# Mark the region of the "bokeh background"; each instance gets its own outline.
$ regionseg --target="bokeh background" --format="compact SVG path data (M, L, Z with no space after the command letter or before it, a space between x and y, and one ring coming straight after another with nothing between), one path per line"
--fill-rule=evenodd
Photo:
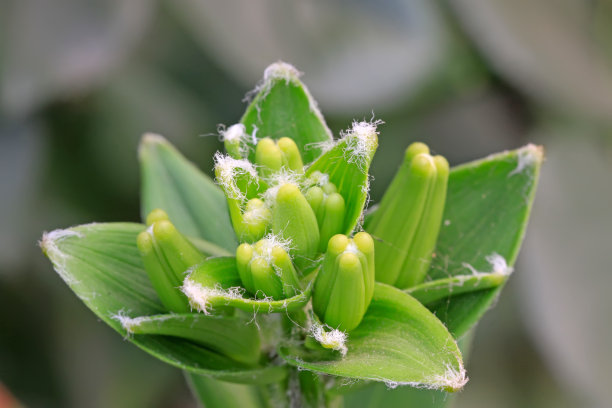
M180 372L136 349L94 317L57 276L36 245L43 231L91 221L139 220L137 146L140 135L149 130L162 134L210 174L213 152L219 148L217 125L237 123L246 105L240 101L269 63L282 59L298 67L336 135L355 119L382 118L380 148L373 162L373 200L379 199L399 164L403 150L411 141L422 140L455 164L532 142L545 145L547 158L526 239L516 270L494 310L488 313L478 327L467 368L471 380L454 407L609 407L612 402L612 295L612 216L612 2L608 0L380 0L376 1L196 0L0 0L0 407L10 394L28 407L195 407ZM380 406L397 395L383 389L375 397L352 400L354 406Z

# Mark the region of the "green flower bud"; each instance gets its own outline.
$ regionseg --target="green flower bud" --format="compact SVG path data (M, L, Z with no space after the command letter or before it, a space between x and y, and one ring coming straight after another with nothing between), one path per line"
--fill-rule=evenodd
M271 230L273 234L291 240L291 253L297 266L301 269L308 268L316 256L320 238L319 230L316 217L309 203L296 185L288 183L280 186L277 191L272 209L272 221Z
M303 173L304 167L303 161L298 147L296 143L290 138L286 137L281 137L283 138L278 139L277 144L283 155L283 165L290 170L296 173Z
M157 221L165 220L169 220L167 213L164 210L160 209L154 209L147 215L146 220L146 224L147 226L151 226L153 224Z
M236 251L236 259L237 267L242 284L247 291L251 293L256 293L256 291L250 271L249 265L253 257L254 253L253 247L249 243L244 243L239 245Z
M262 239L253 245L243 243L236 249L236 260L238 272L243 285L248 292L260 298L271 297L276 301L297 295L300 289L299 278L289 255L281 243L271 237Z
M230 204L230 213L235 231L240 241L254 242L263 237L266 233L270 225L271 213L264 202L259 199L255 198L248 201L244 212L234 204Z
M321 208L322 210L322 205L325 199L325 194L321 187L315 186L308 189L305 194L305 197L313 210L317 218L317 222L319 222L320 214L322 213Z
M137 244L147 273L152 284L164 306L170 311L178 313L191 311L186 297L179 289L188 270L192 267L204 261L205 257L181 234L168 219L167 214L159 209L151 212L147 218L147 223L151 222L149 228L138 235Z
M411 246L395 286L402 288L408 288L423 282L429 269L438 237L444 211L449 173L449 165L447 160L443 157L438 155L433 157L434 164L436 169L436 174L433 186L430 186L425 207L415 235L415 239Z
M376 237L376 280L402 288L410 287L423 281L428 270L437 239L443 214L449 171L448 162L441 156L430 156L428 147L422 143L413 143L406 151L404 161L383 198L367 229Z
M319 252L324 252L328 242L331 237L342 232L346 211L345 199L338 193L335 185L327 180L319 173L318 180L324 180L321 186L316 186L309 188L306 192L305 196L312 208L316 216L320 233Z
M258 176L252 164L245 160L236 160L230 157L217 154L215 158L215 168L216 178L226 195L231 221L237 236L240 241L254 242L263 237L269 229L271 213L263 201L255 197L268 186Z
M373 297L375 269L374 248L374 242L368 233L359 232L352 240L341 234L333 236L329 241L324 260L315 282L312 300L313 310L323 322L333 328L344 331L350 331L359 325Z
M255 295L262 298L271 297L275 300L279 300L284 298L282 288L282 284L279 278L275 275L273 267L266 259L257 257L259 258L252 259L248 266L255 289Z
M268 177L284 168L296 173L303 173L303 162L298 148L296 144L292 139L285 137L281 138L277 141L267 137L260 140L257 144L255 152L255 161L260 167L260 173L262 177Z

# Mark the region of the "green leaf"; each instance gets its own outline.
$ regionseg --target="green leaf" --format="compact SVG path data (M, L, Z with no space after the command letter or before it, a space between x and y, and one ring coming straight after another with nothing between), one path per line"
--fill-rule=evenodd
M189 387L194 395L201 403L202 407L211 408L265 408L269 406L263 399L261 390L253 385L237 384L225 382L186 372L185 374Z
M256 94L242 118L241 123L245 125L246 132L252 135L255 131L258 138L269 137L276 139L283 137L289 137L295 141L301 153L305 164L312 162L321 152L320 143L331 142L332 136L314 100L305 86L299 79L300 73L291 65L280 62L270 65L265 71L263 80L254 91ZM255 162L254 146L251 146L249 160Z
M56 271L82 301L102 320L137 346L154 356L176 367L198 374L213 376L228 381L250 383L256 382L265 383L278 381L286 375L285 368L278 366L249 368L242 364L186 340L164 336L153 335L141 336L129 336L117 316L121 315L138 316L146 316L166 313L149 281L136 246L136 236L145 228L142 224L120 223L84 225L64 230L57 230L44 235L41 242L42 249L52 262Z
M191 237L187 237L192 244L200 251L206 256L230 256L232 253L229 251L216 245L204 240L197 238Z
M449 297L480 290L494 288L504 283L508 276L508 273L491 272L493 273L480 273L472 275L458 275L447 278L439 279L422 283L404 291L426 305L433 303L441 299L448 299Z
M305 176L310 177L317 171L328 175L330 180L335 186L346 202L346 209L343 230L344 234L350 234L357 224L360 218L368 196L369 188L369 179L368 173L371 161L378 145L376 127L377 123L354 122L352 129L329 150L319 157L306 171Z
M541 148L533 145L528 145L520 149L504 152L452 168L450 173L443 221L433 261L428 276L429 280L446 279L455 276L487 271L491 268L508 274L514 264L524 236L536 189L543 154ZM496 298L503 285L484 290L476 285L473 293L456 292L427 306L446 324L451 333L457 338L461 337L480 319ZM372 214L374 210L366 218L366 225ZM431 285L444 284L440 282Z
M243 297L244 289L240 287L240 280L235 257L219 257L208 259L203 263L194 268L183 284L183 291L191 302L192 306L205 313L209 313L212 308L230 306L253 313L268 313L287 312L299 309L307 304L311 295L311 285L295 296L281 300L275 300L255 299Z
M391 390L385 384L377 383L372 383L362 388L349 392L344 396L345 406L353 408L374 408L378 407L393 408L426 408L444 408L452 405L450 404L458 394L453 395L442 391L436 390L420 389L408 387L400 387Z
M185 158L166 140L160 136L147 133L142 139L139 151L142 176L141 207L143 221L153 209L160 208L167 212L171 221L184 235L202 238L222 248L234 252L237 242L231 223L224 194L214 183L211 179Z
M344 406L354 408L373 408L377 407L394 408L416 407L439 408L452 407L456 399L460 394L452 394L439 390L423 389L407 387L399 387L391 389L387 386L378 382L363 381L347 382L337 381L334 385L327 389L327 395L344 397ZM460 349L463 355L464 361L468 360L473 331L470 331L470 333L457 342Z
M528 145L520 149L504 152L454 168L450 174L444 219L437 245L436 253L429 275L433 279L444 278L472 271L488 271L493 263L493 269L510 271L515 262L524 236L536 189L543 156L542 148L532 145ZM493 288L464 294L441 300L428 306L446 325L456 338L461 337L478 321L495 300L504 285ZM496 261L491 262L491 257L498 257Z
M516 260L525 231L533 200L543 156L541 148L533 145L528 145L520 149L501 153L453 168L449 180L447 199L444 215L444 223L437 244L436 254L429 275L433 279L470 272L466 264L479 271L490 269L490 262L486 257L497 254L504 258L508 265L512 266Z
M301 396L301 400L302 406L309 407L327 407L331 404L326 405L325 396L325 387L326 385L320 375L309 371L301 371L297 370L297 374L294 370L294 378L290 379L298 383Z
M441 322L414 298L393 287L377 282L371 304L361 324L348 334L347 348L348 352L343 358L340 353L328 351L312 350L295 345L285 345L280 348L280 354L288 363L304 369L351 378L383 381L390 385L407 385L452 391L460 390L467 381L460 351L455 341Z
M214 316L199 314L180 314L173 313L159 315L130 317L124 314L119 315L115 317L130 335L162 335L186 339L227 356L237 361L250 365L256 365L260 358L260 338L257 326L243 318L223 316Z

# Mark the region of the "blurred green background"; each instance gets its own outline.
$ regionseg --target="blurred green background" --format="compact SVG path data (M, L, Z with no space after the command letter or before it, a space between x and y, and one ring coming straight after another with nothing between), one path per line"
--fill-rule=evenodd
M124 341L86 309L55 273L36 245L42 231L95 221L139 221L137 146L140 135L148 131L162 134L209 174L214 150L220 149L217 125L236 123L247 105L240 102L269 63L282 59L297 66L336 135L354 119L382 118L380 147L373 164L372 200L377 202L398 166L405 146L420 139L455 164L530 142L544 144L547 158L526 239L515 273L494 310L478 326L467 368L471 381L457 399L454 407L607 407L611 404L612 286L612 138L612 2L608 0L381 0L377 1L189 0L0 0L0 406L9 393L28 407L195 407L181 374ZM402 392L379 387L376 392L347 400L347 406L401 406Z

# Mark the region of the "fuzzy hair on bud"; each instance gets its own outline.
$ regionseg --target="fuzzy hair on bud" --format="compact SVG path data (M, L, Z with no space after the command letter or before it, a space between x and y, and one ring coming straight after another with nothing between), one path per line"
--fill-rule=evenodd
M208 287L192 280L187 277L184 282L181 288L182 292L186 295L189 300L191 307L206 315L210 315L213 304L217 301L223 301L226 299L241 299L244 292L244 288L238 287L232 287L228 289L224 289L220 286Z
M247 174L256 180L258 176L255 167L247 160L236 159L228 155L217 152L214 157L216 177L217 182L223 189L229 198L237 200L244 200L247 196L238 187L235 180L235 176L243 174Z
M254 251L253 258L262 258L271 265L273 263L273 259L272 252L274 248L280 248L286 252L290 252L292 248L292 244L291 239L287 239L277 234L270 233L263 237L259 242L262 243L257 247L257 251Z
M225 142L226 141L231 142L242 141L246 137L248 137L244 124L239 123L231 126L226 129L219 129L221 141Z
M377 127L385 122L381 120L374 120L369 122L365 121L354 121L351 129L341 132L342 140L346 140L346 146L344 151L345 159L350 163L356 163L360 168L364 168L374 153L378 145L378 134Z
M344 332L336 329L332 329L328 331L326 331L324 326L320 324L316 323L311 326L310 332L313 337L317 341L325 348L332 349L340 352L344 356L348 353L348 349L346 345L347 338L347 334Z
M247 102L251 102L255 96L261 92L264 98L267 96L275 81L279 80L284 81L287 85L291 83L299 83L299 79L303 73L290 64L282 61L279 61L270 65L265 69L263 77L255 87L246 94L243 101Z
M302 183L302 187L307 188L316 186L321 187L329 183L330 183L329 175L325 173L319 171L315 171L306 178Z
M300 185L300 175L296 173L286 169L282 169L282 170L273 174L268 181L270 187L263 193L263 200L271 207L272 207L276 199L279 188L286 184L292 184L298 186Z
M223 125L218 126L218 130L221 140L224 144L227 153L232 157L238 159L245 157L248 153L249 148L250 136L246 133L246 129L244 125L240 123L233 125L226 129Z
M283 61L279 61L270 65L265 69L263 78L264 82L269 82L276 79L281 79L288 83L295 80L299 79L303 73L298 70L292 65Z

